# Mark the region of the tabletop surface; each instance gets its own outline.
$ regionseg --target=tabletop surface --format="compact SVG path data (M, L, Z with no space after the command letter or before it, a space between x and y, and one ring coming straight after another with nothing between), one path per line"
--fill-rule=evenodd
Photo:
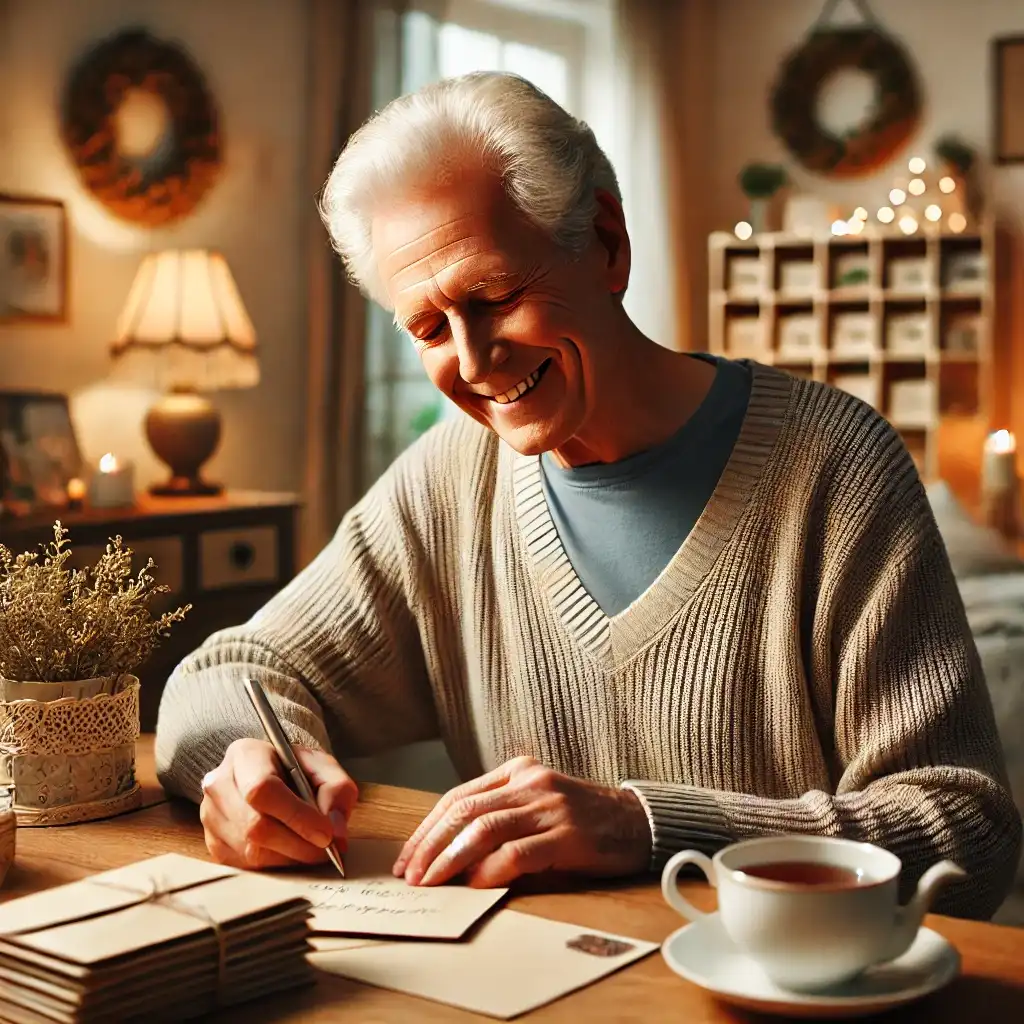
M139 742L138 776L143 788L144 808L106 821L61 827L18 829L16 861L0 891L0 901L78 879L89 874L170 851L208 860L196 807L182 802L165 800L154 779L151 736ZM967 1022L976 1020L984 1003L983 1020L999 1021L1024 1020L1024 930L930 915L925 922L955 945L962 957L962 975L943 991L885 1017L886 1022ZM517 1019L533 1021L670 1021L703 1024L710 1022L752 1022L769 1019L727 1007L670 971L658 951L642 960L590 986ZM383 1023L490 1020L467 1011L319 973L317 984L218 1013L217 1021L346 1021ZM663 901L655 881L635 883L540 885L536 882L512 893L508 906L522 912L660 943L685 923ZM405 839L437 799L435 794L367 783L350 825L353 836ZM714 908L714 892L704 883L683 882L683 893L702 909Z

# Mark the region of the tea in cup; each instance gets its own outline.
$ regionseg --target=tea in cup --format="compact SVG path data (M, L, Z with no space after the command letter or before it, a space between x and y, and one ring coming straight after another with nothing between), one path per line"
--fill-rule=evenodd
M920 879L916 894L906 906L898 905L898 881L902 863L894 854L871 844L835 838L794 836L746 840L727 847L710 858L692 849L675 855L667 862L662 875L662 892L667 902L691 922L705 916L680 894L676 881L681 868L692 863L700 868L717 891L718 912L724 931L739 950L756 962L777 985L794 991L815 992L849 981L871 966L898 958L910 947L939 888L966 875L962 869L948 859L932 866Z

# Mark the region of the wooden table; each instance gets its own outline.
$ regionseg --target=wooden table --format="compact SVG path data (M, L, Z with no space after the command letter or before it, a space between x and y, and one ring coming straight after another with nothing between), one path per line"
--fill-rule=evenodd
M18 830L17 859L0 894L5 900L171 850L203 859L207 856L195 806L162 799L153 777L151 737L140 741L139 773L148 807L107 821L55 828L26 828ZM889 1022L956 1022L1024 1020L1024 931L932 915L926 922L956 945L963 957L963 975L940 993L885 1018ZM768 1019L728 1008L671 972L658 952L620 972L519 1019L537 1021L687 1022L751 1022ZM489 1020L448 1006L322 974L316 986L233 1008L216 1016L218 1021L372 1022L376 1024L419 1022ZM616 884L513 895L509 905L527 913L659 942L684 923L663 903L656 883ZM434 803L436 795L394 787L365 785L352 821L352 834L360 837L405 838ZM685 894L703 909L712 909L715 897L707 885L684 882Z

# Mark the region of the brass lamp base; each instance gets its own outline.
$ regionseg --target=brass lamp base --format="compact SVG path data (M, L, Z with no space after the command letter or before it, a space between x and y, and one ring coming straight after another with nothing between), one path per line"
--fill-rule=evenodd
M201 479L201 466L216 452L221 436L221 416L209 400L193 391L175 390L165 395L149 409L145 419L145 432L153 452L171 469L171 476L165 483L152 486L149 493L158 496L209 496L221 493L221 486Z

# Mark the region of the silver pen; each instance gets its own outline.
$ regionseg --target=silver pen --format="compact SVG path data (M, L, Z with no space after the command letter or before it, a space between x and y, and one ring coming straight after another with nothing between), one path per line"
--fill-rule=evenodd
M319 810L312 787L304 771L301 767L278 719L260 683L247 677L243 681L246 691L268 738L284 767L294 789L305 802ZM326 849L328 857L344 879L345 873L341 858L333 839Z

